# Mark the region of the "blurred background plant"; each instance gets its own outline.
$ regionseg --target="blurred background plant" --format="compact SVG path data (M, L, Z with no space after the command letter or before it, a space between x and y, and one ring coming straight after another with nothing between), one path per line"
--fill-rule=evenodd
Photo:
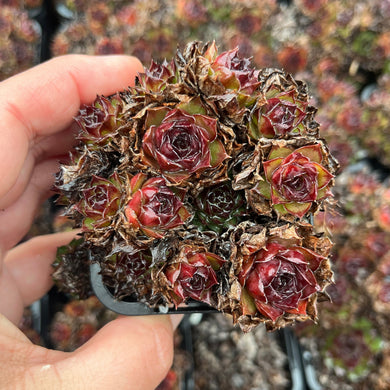
M296 326L295 331L305 349L311 352L320 385L327 389L390 389L390 199L390 0L342 0L338 1L316 0L218 0L211 2L204 0L87 0L0 0L0 80L26 69L49 57L72 53L97 54L134 54L148 67L152 58L161 61L174 55L177 47L193 40L216 41L221 51L239 47L240 56L252 57L255 66L282 68L308 83L312 101L319 109L317 120L333 154L339 159L342 171L336 182L334 199L315 218L316 229L330 234L335 244L333 256L336 283L328 289L333 302L319 304L319 324ZM284 358L274 337L262 333L242 336L224 323L221 315L210 315L193 328L195 369L195 389L227 389L226 379L243 389L289 388L291 381L279 378L288 375ZM20 326L37 343L49 343L56 348L69 350L84 342L111 317L93 298L81 303L66 296L65 301L56 306L57 314L51 313L52 324L47 329L48 337L43 338L33 331L31 308ZM28 236L68 229L69 225L51 204L47 202ZM276 358L262 363L257 353L248 352L254 343ZM208 374L207 368L214 367L228 351L230 357L223 360L223 376ZM248 380L259 369L276 375L264 375L257 386ZM179 388L178 382L173 371L165 382L163 389ZM204 346L205 340L211 340L209 349ZM196 375L201 369L206 375Z

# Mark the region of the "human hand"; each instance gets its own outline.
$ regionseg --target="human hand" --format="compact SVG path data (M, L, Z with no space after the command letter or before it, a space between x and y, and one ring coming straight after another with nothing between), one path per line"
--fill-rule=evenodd
M7 389L105 389L154 389L164 377L172 363L173 347L172 337L174 328L168 316L119 318L108 324L83 346L71 353L49 350L32 344L15 325L20 319L24 308L47 292L51 286L51 265L55 257L56 248L69 242L74 234L69 232L37 237L14 247L28 231L41 202L50 195L50 189L54 181L54 173L58 171L58 160L66 157L73 144L75 130L72 120L81 104L92 102L97 94L109 95L132 84L136 73L143 70L138 60L132 57L120 56L95 57L72 55L54 59L0 83L0 266L0 389ZM178 321L180 317L174 317L172 322Z

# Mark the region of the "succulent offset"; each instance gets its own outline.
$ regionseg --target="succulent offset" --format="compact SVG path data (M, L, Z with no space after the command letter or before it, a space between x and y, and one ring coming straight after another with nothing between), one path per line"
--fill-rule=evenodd
M219 54L214 43L191 42L171 62L153 63L136 79L136 86L109 97L98 96L92 105L82 107L76 121L80 126L79 144L71 156L71 164L62 166L56 182L60 203L66 206L66 213L82 231L81 250L69 247L76 260L70 261L68 252L62 250L56 263L55 279L65 288L69 284L73 293L77 292L77 280L86 281L78 275L91 262L99 262L104 283L111 288L116 298L133 297L152 306L177 306L191 299L205 303L227 314L246 331L260 323L265 323L268 329L276 329L298 320L317 319L316 300L326 296L325 289L333 280L328 256L333 243L328 238L315 232L310 218L330 197L337 164L319 133L319 124L313 119L316 109L310 104L306 85L280 70L252 68L250 60L239 56L236 49ZM86 292L85 284L80 282L79 291Z

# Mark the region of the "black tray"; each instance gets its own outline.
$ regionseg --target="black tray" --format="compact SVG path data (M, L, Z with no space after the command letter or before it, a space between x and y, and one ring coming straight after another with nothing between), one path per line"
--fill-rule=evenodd
M312 363L312 357L310 352L303 349L299 342L299 341L295 334L291 328L284 328L279 331L280 339L281 337L282 346L288 358L288 364L292 383L291 390L321 390L323 389L317 379L315 369Z

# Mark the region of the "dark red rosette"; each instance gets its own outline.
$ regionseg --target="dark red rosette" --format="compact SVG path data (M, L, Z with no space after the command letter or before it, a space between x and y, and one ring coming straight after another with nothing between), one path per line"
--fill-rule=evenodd
M111 224L111 220L116 214L119 208L120 200L122 195L121 190L121 182L118 175L115 173L107 179L93 175L90 184L82 190L82 199L73 207L84 216L82 228L85 231L106 227Z
M258 181L255 190L265 198L269 200L274 210L281 216L289 214L301 218L311 210L313 203L331 196L330 188L334 176L323 165L325 156L320 144L314 144L301 147L297 149L293 150L287 147L282 147L274 146L268 156L266 161L263 162L264 176L264 180Z
M256 111L249 128L249 136L257 141L261 137L272 138L289 135L299 135L305 133L305 128L303 122L307 114L308 102L299 99L297 91L293 89L283 92L277 89L271 89L266 95L266 104L261 107Z
M164 272L168 281L172 287L171 297L176 307L181 303L186 301L189 298L209 304L212 304L211 298L213 289L218 283L216 272L220 269L225 260L214 254L190 245L183 245L177 258L168 266Z
M97 144L101 145L108 143L119 127L124 123L120 115L123 108L123 102L118 94L110 99L110 100L103 96L98 96L92 105L84 105L80 110L79 114L75 119L82 131L81 132L78 138L90 145Z
M165 89L168 84L172 84L176 82L176 67L174 61L169 62L169 63L165 60L161 65L153 61L148 69L145 69L145 73L140 73L138 76L138 82L140 86L144 92L159 92Z
M321 290L313 273L325 258L306 248L295 246L287 247L281 244L272 242L267 244L265 248L244 259L243 268L238 277L240 282L254 302L257 309L260 313L275 322L279 316L288 313L306 315L306 309L309 297L313 294Z
M155 177L148 179L147 175L141 173L136 175L131 179L130 186L132 197L125 209L125 214L127 221L132 228L141 230L145 235L155 238L162 238L167 230L183 225L186 220L190 217L190 214L184 206L182 201L186 191L173 190L168 187L164 178L160 177Z
M222 143L217 136L217 119L198 114L190 115L179 109L176 109L168 111L164 108L153 112L147 119L147 124L152 124L147 130L143 138L143 155L146 162L149 163L161 172L165 177L174 182L178 183L188 178L193 174L209 168L217 167L222 161L228 157Z

